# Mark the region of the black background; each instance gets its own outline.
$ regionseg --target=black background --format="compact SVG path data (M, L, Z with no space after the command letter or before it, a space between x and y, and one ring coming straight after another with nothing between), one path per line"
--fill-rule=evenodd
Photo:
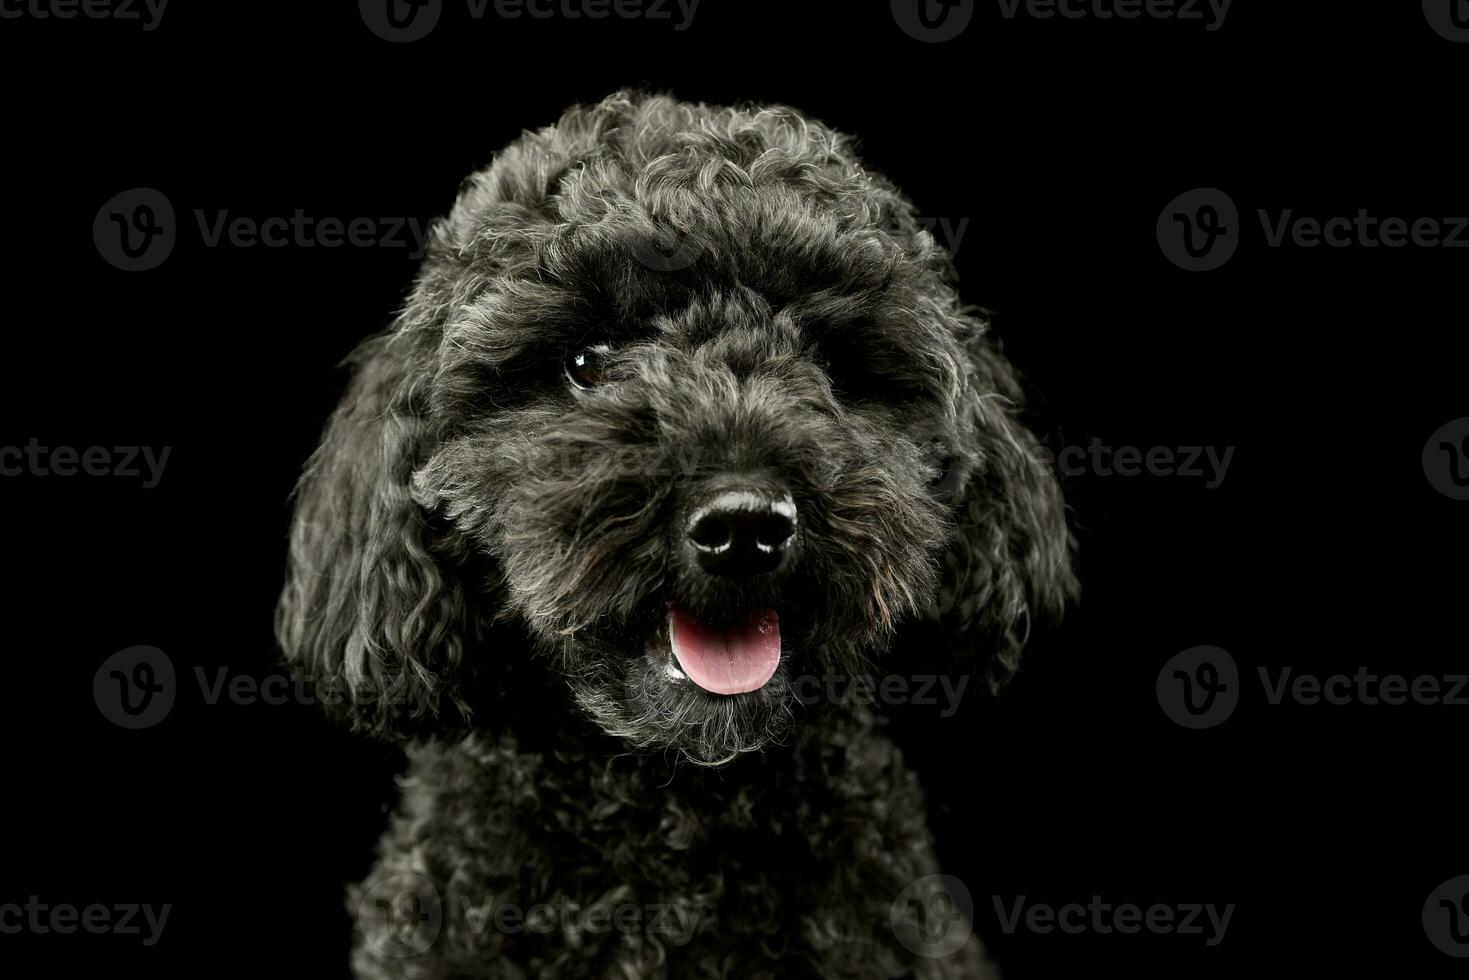
M3 477L7 564L2 901L173 904L156 947L129 936L0 936L0 960L34 957L59 971L89 964L158 976L345 976L350 931L342 884L364 874L394 790L395 752L334 729L307 705L205 704L194 669L263 678L276 668L269 616L283 568L288 493L344 380L334 366L356 341L386 323L415 272L407 248L206 248L193 215L429 218L448 209L460 180L518 134L624 85L649 85L695 101L783 101L859 137L866 161L906 189L924 215L968 222L956 253L966 299L992 307L1009 356L1030 377L1050 445L1236 447L1226 480L1081 474L1066 484L1082 546L1084 603L997 706L970 702L956 719L900 711L911 760L928 781L944 865L974 892L977 928L1015 980L1116 972L1135 977L1234 976L1253 967L1315 975L1462 976L1464 964L1431 948L1419 919L1430 890L1469 869L1463 818L1466 707L1267 705L1254 671L1441 673L1463 670L1465 507L1431 488L1419 460L1429 434L1465 410L1464 250L1267 247L1255 211L1413 218L1469 214L1460 146L1469 47L1434 34L1417 5L1235 3L1218 32L1198 22L1006 19L988 2L956 41L920 44L897 27L887 4L789 4L704 0L687 31L668 21L473 20L453 1L427 40L391 45L367 31L354 5L173 3L155 32L114 21L0 20L5 116L5 364L0 392L0 444L173 447L159 487L121 478ZM1236 903L1225 941L1211 949L1200 936L1005 934L991 897L1041 902ZM1154 678L1174 653L1207 642L1230 650L1246 676L1240 709L1217 729L1185 731L1159 710ZM110 725L91 699L91 677L108 654L138 643L166 650L180 674L180 698L165 722L138 733ZM1161 254L1154 223L1172 197L1201 185L1227 190L1243 216L1240 250L1221 270L1185 273ZM114 193L157 187L178 212L178 245L157 270L126 274L93 246L92 219Z

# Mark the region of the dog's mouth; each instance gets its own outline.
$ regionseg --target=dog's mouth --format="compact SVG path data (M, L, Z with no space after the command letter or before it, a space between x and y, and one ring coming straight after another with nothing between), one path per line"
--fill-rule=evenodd
M675 603L669 606L665 636L673 660L667 665L670 673L677 671L700 688L712 694L730 696L757 691L768 683L779 666L781 658L781 634L779 617L774 609L762 609L735 623L717 625L701 621L682 606Z

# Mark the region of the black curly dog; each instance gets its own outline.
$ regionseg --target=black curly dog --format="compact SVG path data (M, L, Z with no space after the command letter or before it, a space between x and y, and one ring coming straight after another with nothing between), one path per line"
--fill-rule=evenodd
M466 183L449 217L437 223L413 292L391 328L357 348L350 385L301 481L277 630L285 652L357 728L405 741L411 765L374 874L348 898L360 931L353 962L360 977L937 977L989 975L977 940L939 957L945 903L919 785L864 700L799 696L802 677L857 677L940 650L956 667L1000 681L1013 669L1032 622L1059 614L1074 586L1061 494L1017 416L1021 392L979 312L958 301L951 258L919 224L913 206L884 178L860 165L847 138L787 108L718 108L623 92L522 137Z

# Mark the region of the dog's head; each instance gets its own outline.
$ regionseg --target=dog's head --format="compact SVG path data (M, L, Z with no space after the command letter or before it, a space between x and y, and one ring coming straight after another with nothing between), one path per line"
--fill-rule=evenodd
M428 258L399 320L355 353L353 380L301 482L278 630L284 649L318 679L340 684L350 718L387 731L493 713L484 680L536 657L604 730L710 764L768 743L791 721L797 675L865 671L910 623L938 624L948 645L999 678L1012 669L1031 619L1057 612L1072 584L1060 494L1016 416L1021 396L980 315L959 305L950 260L890 183L859 165L844 137L788 109L720 109L622 93L519 140L466 184L450 216L435 227ZM536 699L523 678L497 696Z

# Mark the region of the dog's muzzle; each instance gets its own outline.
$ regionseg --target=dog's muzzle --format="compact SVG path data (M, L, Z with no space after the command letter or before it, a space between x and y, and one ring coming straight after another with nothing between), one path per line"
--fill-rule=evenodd
M664 635L681 675L709 693L728 696L758 690L772 678L781 660L780 615L769 605L779 596L779 580L791 569L799 541L797 508L791 494L780 486L746 475L724 477L697 496L684 524L681 545L686 554L688 571L699 580L694 589L706 599L689 607L671 602Z

